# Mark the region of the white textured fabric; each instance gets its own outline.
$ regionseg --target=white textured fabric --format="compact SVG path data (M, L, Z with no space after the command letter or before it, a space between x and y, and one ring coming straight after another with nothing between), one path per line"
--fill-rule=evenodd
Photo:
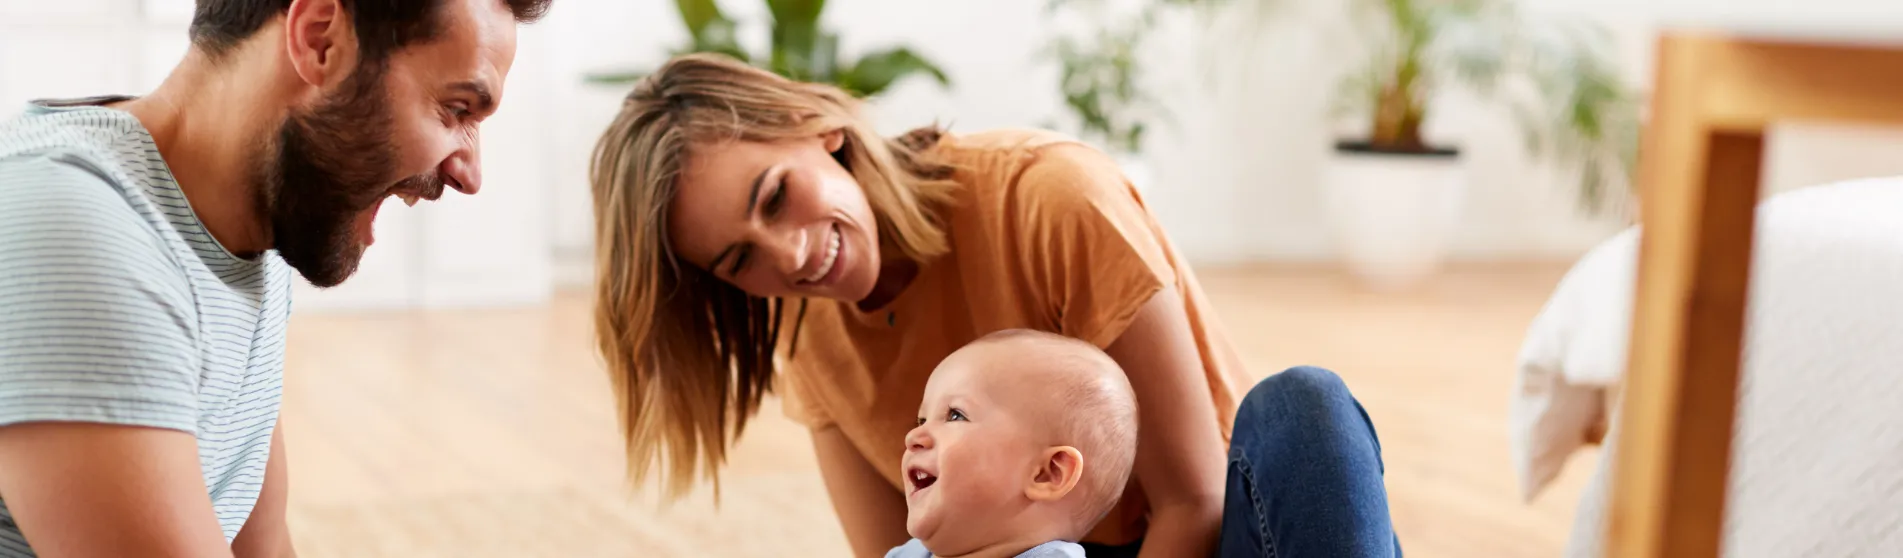
M1530 500L1561 471L1569 455L1587 443L1588 433L1605 427L1606 388L1617 383L1626 364L1626 346L1636 272L1637 229L1629 229L1595 247L1577 262L1562 280L1532 324L1520 352L1514 394L1510 408L1510 443L1523 498Z
M1724 556L1748 558L1903 556L1903 398L1903 178L1883 178L1821 186L1780 195L1760 204L1724 539ZM1578 264L1528 334L1513 407L1514 451L1528 496L1544 484L1598 416L1579 407L1603 399L1623 375L1637 237L1631 232L1613 239ZM1578 509L1567 557L1600 557L1611 452L1603 453Z

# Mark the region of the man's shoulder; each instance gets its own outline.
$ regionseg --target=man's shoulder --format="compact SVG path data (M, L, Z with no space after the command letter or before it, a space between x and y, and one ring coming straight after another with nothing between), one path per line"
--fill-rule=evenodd
M164 293L169 300L182 305L190 298L187 274L169 241L160 228L163 210L141 196L138 184L121 181L98 159L66 152L50 151L31 155L0 158L0 285L22 286L75 281L91 284L142 285L153 294Z
M133 168L146 163L153 154L136 119L126 112L98 108L58 110L38 108L24 115L0 124L0 192L37 199L75 200L88 197L120 201L119 205L125 205L125 195L135 188Z
M78 234L95 241L128 242L154 246L153 225L134 205L136 186L115 177L111 164L92 157L68 153L42 153L33 155L0 158L0 229L11 227L21 234L0 234L0 242L31 242Z

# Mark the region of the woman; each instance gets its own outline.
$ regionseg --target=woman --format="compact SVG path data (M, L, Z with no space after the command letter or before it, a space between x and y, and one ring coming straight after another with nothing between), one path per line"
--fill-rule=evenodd
M928 376L938 361L970 340L1004 328L1032 328L1079 338L1103 347L1126 370L1142 410L1135 478L1120 505L1085 540L1092 555L1179 556L1239 556L1385 556L1399 553L1387 514L1378 447L1371 424L1337 377L1316 369L1295 369L1264 380L1238 405L1244 376L1193 276L1109 158L1048 132L1002 131L956 136L925 128L893 141L878 137L853 98L831 86L793 82L718 56L692 55L675 59L638 85L596 148L592 171L598 232L598 337L618 396L632 475L637 482L657 473L677 495L703 474L713 480L730 444L769 392L784 394L789 415L811 428L826 487L857 556L878 556L907 540L899 460Z

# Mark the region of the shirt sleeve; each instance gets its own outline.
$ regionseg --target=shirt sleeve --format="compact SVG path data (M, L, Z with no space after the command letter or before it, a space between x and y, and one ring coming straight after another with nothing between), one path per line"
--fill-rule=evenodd
M814 340L832 333L824 324L828 322L829 309L825 302L815 301L806 313L800 310L801 302L791 301L786 306L781 325L783 331L800 331L783 335L797 340L801 346L783 345L777 356L776 392L780 397L783 413L787 418L812 430L819 430L836 424L820 396L821 387L812 383L813 372L831 365L824 362L823 347L814 346Z
M1139 309L1163 288L1175 285L1175 272L1159 230L1143 203L1111 158L1082 144L1059 144L1041 148L1036 159L1023 170L1011 194L1011 220L1032 293L1061 333L1106 348L1125 332Z
M70 163L39 160L0 165L0 425L42 421L73 421L145 426L195 432L197 412L197 363L189 283L154 231L105 178Z
M835 421L827 411L808 381L808 376L798 369L799 365L786 361L782 361L782 370L776 380L781 388L783 412L787 418L812 430L818 430L836 425Z

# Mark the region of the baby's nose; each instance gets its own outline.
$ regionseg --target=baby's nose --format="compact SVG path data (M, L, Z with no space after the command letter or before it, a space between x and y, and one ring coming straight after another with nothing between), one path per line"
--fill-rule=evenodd
M931 448L931 438L923 426L911 430L906 437L906 443L908 451L919 451Z

